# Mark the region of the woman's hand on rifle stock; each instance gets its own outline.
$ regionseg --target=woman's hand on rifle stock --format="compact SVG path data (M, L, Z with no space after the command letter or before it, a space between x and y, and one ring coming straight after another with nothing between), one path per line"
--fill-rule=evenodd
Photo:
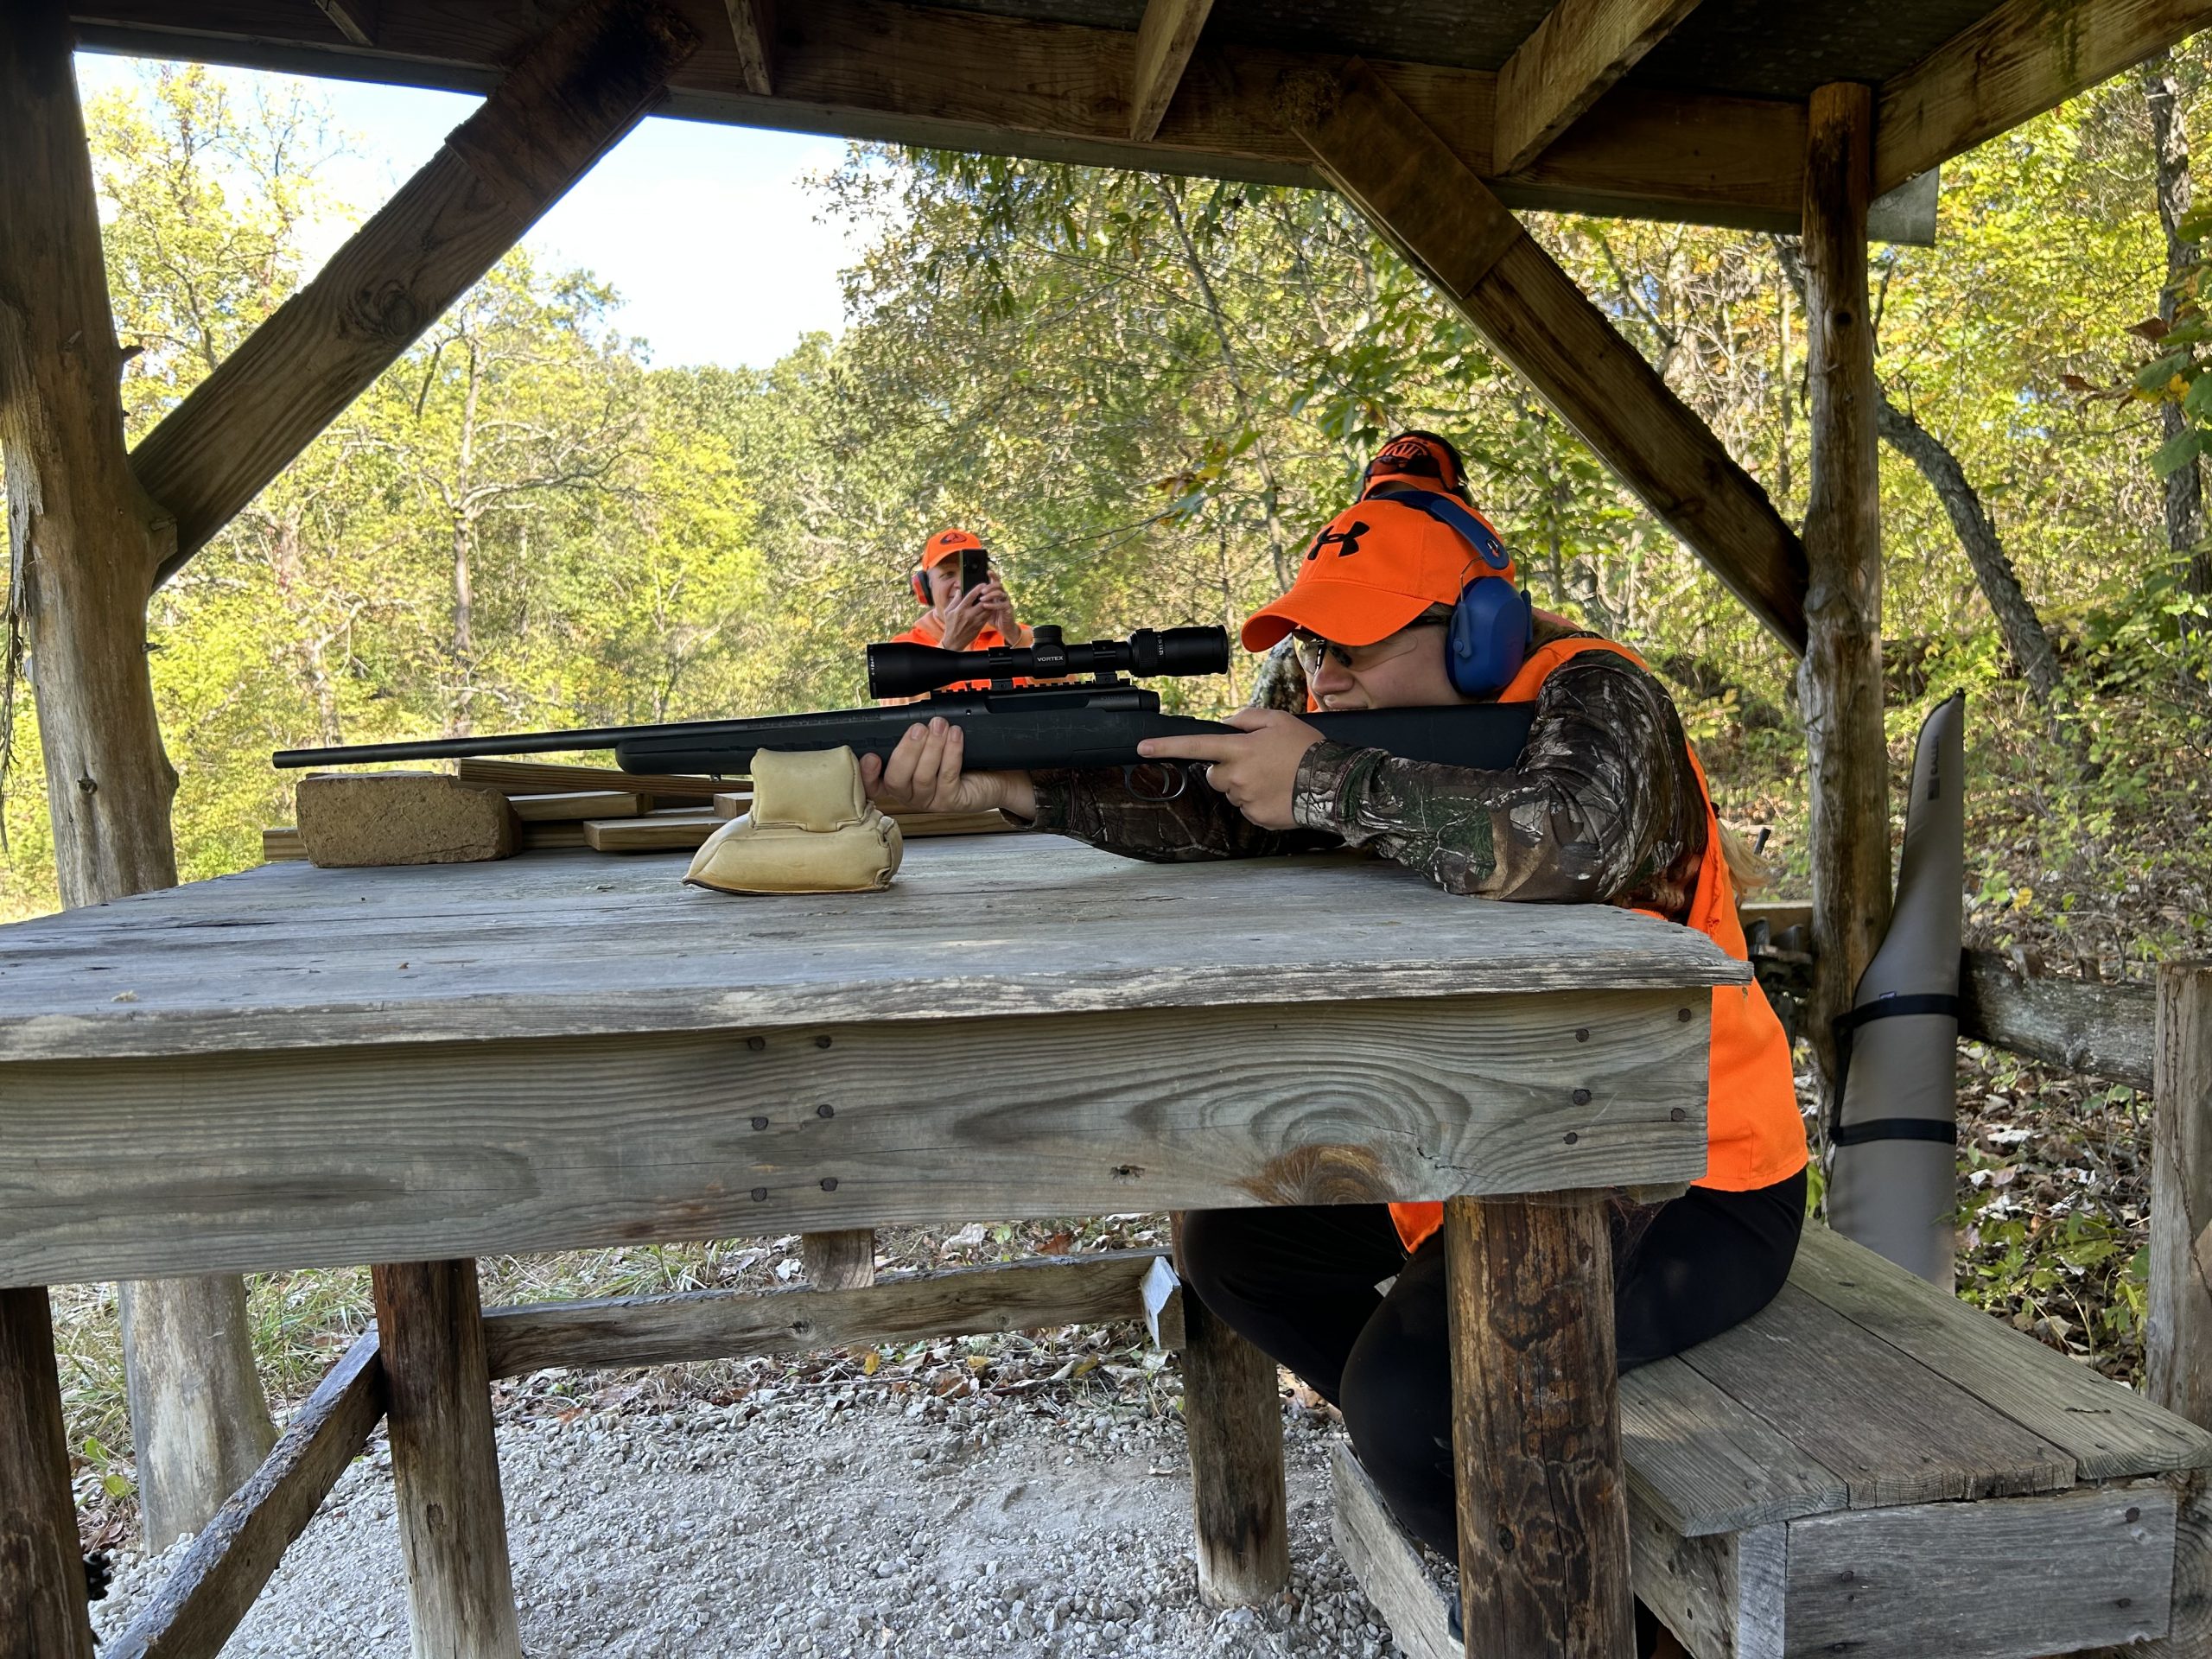
M974 812L1000 810L1024 818L1034 817L1036 808L1028 773L1021 772L971 772L963 771L963 733L959 727L938 717L910 727L887 760L870 754L861 757L863 785L880 809L892 812Z

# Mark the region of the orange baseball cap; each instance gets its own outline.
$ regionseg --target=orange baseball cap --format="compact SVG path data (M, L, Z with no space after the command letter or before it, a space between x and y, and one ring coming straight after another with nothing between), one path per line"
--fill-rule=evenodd
M1497 545L1504 564L1491 563L1467 537L1430 512L1391 496L1370 497L1342 512L1317 535L1289 591L1249 618L1241 632L1247 651L1266 651L1300 628L1340 645L1362 645L1374 643L1402 629L1434 604L1456 604L1466 585L1480 576L1515 577L1514 566L1501 541ZM1488 530L1489 521L1453 500L1451 507L1469 513Z
M932 567L969 550L984 550L985 545L979 537L968 531L956 527L944 530L930 537L925 545L921 561L925 567Z
M1449 492L1466 499L1465 468L1455 446L1436 434L1410 429L1397 435L1383 446L1371 460L1363 476L1363 496L1378 482L1395 480L1421 487Z

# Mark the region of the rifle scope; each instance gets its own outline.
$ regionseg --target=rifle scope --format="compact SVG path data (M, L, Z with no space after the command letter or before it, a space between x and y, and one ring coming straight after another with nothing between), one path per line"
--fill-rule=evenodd
M1058 626L1038 626L1030 648L1004 646L964 652L903 642L871 644L866 650L870 695L879 698L917 696L960 681L1060 680L1087 675L1195 676L1227 671L1230 649L1226 631L1217 626L1138 630L1126 639L1065 644Z

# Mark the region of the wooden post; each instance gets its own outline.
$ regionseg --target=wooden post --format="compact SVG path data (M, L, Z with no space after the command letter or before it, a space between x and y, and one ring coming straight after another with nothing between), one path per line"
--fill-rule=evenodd
M1468 1659L1541 1654L1551 1659L1618 1659L1634 1652L1626 1491L1621 1454L1610 1242L1603 1199L1594 1194L1549 1198L1447 1200L1445 1217L1453 1377L1453 1444L1458 1472L1463 1619Z
M802 1262L807 1281L817 1288L825 1290L866 1288L874 1283L875 1234L873 1229L856 1229L802 1234L800 1242Z
M522 1659L492 1416L481 1311L475 1263L461 1261L375 1267L372 1280L384 1365L400 1535L407 1572L416 1659Z
M2150 1287L2145 1338L2148 1394L2160 1405L2202 1426L2212 1427L2212 962L2166 963L2159 973L2156 1030L2153 1144L2154 1161L2149 1236Z
M2153 1154L2149 1240L2149 1301L2145 1335L2147 1394L2155 1402L2204 1427L2212 1427L2212 961L2165 963L2159 971L2155 1032ZM2212 1650L2212 1478L2200 1470L2181 1482L2171 1636L2148 1651L2195 1659Z
M93 182L71 62L72 37L65 0L0 0L0 436L10 520L10 619L30 657L61 902L71 908L175 885L170 813L175 776L163 749L147 665L143 624L151 570L172 543L172 526L137 486L124 457L119 359L108 301ZM228 1277L124 1287L132 1422L147 1545L156 1549L203 1524L258 1464L276 1438L253 1368L242 1280Z
M84 1567L75 1522L48 1295L43 1288L0 1289L0 1659L92 1659L93 1650Z
M1184 1412L1192 1467L1198 1588L1203 1599L1214 1606L1259 1604L1281 1592L1289 1582L1289 1565L1281 1402L1274 1362L1217 1318L1187 1288L1184 1296Z
M1849 1008L1860 976L1886 930L1890 904L1889 775L1884 723L1880 627L1882 582L1873 329L1868 305L1866 214L1870 192L1872 92L1866 86L1845 83L1816 88L1809 109L1803 224L1811 419L1811 486L1803 537L1810 580L1805 606L1808 637L1799 683L1808 739L1815 977L1808 1033L1829 1086L1834 1079L1832 1019Z

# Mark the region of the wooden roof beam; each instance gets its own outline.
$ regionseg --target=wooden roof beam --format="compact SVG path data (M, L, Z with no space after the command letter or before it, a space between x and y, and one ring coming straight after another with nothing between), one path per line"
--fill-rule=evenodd
M1147 0L1136 41L1129 126L1129 137L1141 143L1155 136L1195 48L1213 0Z
M782 8L774 29L773 97L753 90L718 8L706 43L672 75L665 112L683 117L1032 158L1307 186L1319 182L1310 156L1274 113L1281 82L1339 73L1344 58L1222 41L1202 33L1151 140L1131 138L1138 31L878 0L810 0ZM1497 76L1487 72L1392 62L1374 68L1475 173L1514 208L1632 215L1795 233L1800 220L1806 110L1802 103L1618 86L1523 171L1499 179L1491 156ZM79 38L90 48L408 84L488 91L501 58L519 49L512 22L523 8L462 8L436 0L381 0L373 53L337 41L322 18L294 0L100 0L96 14L79 2Z
M773 0L725 0L741 75L747 91L760 97L771 97L774 90L775 16Z
M1499 70L1497 79L1493 151L1496 173L1516 173L1526 168L1694 9L1699 0L1560 0Z
M242 509L522 236L662 95L669 73L698 45L698 36L681 17L651 0L590 0L550 31L396 195L339 250L311 282L270 315L137 445L130 460L141 486L176 519L176 545L151 574L157 586Z
M347 41L357 47L368 48L376 45L378 0L315 0L315 3Z
M1761 488L1479 179L1370 67L1355 60L1337 83L1294 89L1281 112L1328 177L1537 390L1621 480L1795 652L1805 651L1807 565L1804 546Z
M2094 3L2054 5L2050 0L2009 0L1915 66L1883 84L1878 96L1872 190L1878 195L2003 131L2006 131L2212 23L2212 0L2094 0Z

